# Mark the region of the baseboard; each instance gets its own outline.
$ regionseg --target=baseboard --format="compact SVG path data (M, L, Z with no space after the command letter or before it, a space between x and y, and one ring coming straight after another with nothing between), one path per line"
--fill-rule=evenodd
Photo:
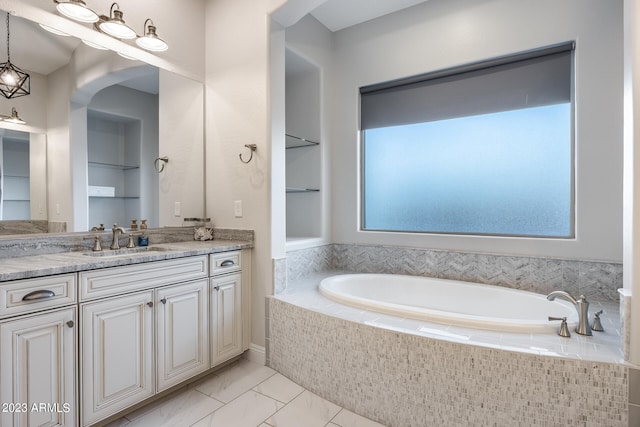
M251 343L248 350L243 354L243 358L247 359L247 360L264 365L266 364L266 352L265 347L261 346Z

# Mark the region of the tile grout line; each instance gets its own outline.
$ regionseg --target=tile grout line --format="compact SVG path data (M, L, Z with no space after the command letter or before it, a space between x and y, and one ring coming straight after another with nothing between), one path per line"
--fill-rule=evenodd
M274 369L274 373L248 390L245 391L239 395L235 397L228 402L224 402L213 397L199 390L195 386L193 389L199 393L209 398L222 404L222 406L216 409L199 419L194 423L190 427L198 423L209 416L230 404L234 401L238 399L242 396L251 391L252 391L258 394L263 394L257 392L253 389L278 373ZM272 400L277 401L277 399L271 398Z
M268 419L274 416L285 408L298 397L304 393L307 390L303 388L303 390L299 393L294 396L290 401L286 403L281 401L277 399L264 394L252 389L250 389L256 393L271 399L277 402L283 403L283 407L277 410L272 414L263 420L261 423L263 423L273 427L273 425L268 423L267 422ZM259 384L258 385L259 385L266 381L265 379L264 381ZM275 375L278 374L277 370ZM295 384L299 386L296 382ZM258 426L255 427L259 427L259 424ZM256 385L256 386L254 388L258 386Z

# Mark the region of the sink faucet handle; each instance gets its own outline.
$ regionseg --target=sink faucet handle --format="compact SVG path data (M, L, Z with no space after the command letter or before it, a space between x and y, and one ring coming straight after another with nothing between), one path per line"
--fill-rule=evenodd
M594 319L593 324L590 328L594 331L601 332L605 331L601 323L600 315L603 313L603 310L599 310L598 312L594 313Z
M126 246L126 248L136 248L134 238L141 235L143 233L131 233L131 232L127 235L128 237L128 242Z
M567 317L555 317L549 316L548 319L550 321L561 321L561 325L558 334L563 337L569 337L571 336L567 323Z
M98 251L102 251L100 236L99 234L93 234L93 235L89 237L85 237L85 239L93 239L94 241L93 245L92 250L96 252Z
M102 251L100 236L99 235L95 235L94 238L94 244L92 250L97 252L98 251Z

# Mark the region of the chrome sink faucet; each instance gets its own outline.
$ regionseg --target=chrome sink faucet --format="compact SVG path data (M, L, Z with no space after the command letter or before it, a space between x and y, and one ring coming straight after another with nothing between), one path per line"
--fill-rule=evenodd
M590 336L592 335L591 327L589 326L588 315L589 303L584 295L581 295L579 300L577 300L568 293L564 291L552 291L547 297L548 301L553 301L556 297L560 297L574 304L579 316L579 323L575 330L578 334Z
M112 242L110 248L110 249L115 250L120 249L119 240L120 234L125 235L126 231L123 227L119 227L114 223L112 231L113 235L112 236Z

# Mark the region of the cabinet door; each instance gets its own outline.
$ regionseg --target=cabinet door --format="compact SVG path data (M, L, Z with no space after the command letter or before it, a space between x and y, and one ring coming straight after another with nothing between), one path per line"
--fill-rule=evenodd
M211 351L212 367L232 357L242 353L242 332L241 273L239 273L211 278L211 332L212 338Z
M208 279L203 279L183 284L163 288L156 290L157 328L157 381L158 391L162 391L191 377L210 368L209 353Z
M155 388L154 384L153 347L153 291L142 292L81 305L82 340L81 345L81 366L82 424L88 425L105 418L153 395Z
M69 308L31 316L26 316L0 324L0 376L2 380L0 386L0 418L2 426L67 426L71 427L76 425L77 406L76 401L76 365L77 361L76 308Z

